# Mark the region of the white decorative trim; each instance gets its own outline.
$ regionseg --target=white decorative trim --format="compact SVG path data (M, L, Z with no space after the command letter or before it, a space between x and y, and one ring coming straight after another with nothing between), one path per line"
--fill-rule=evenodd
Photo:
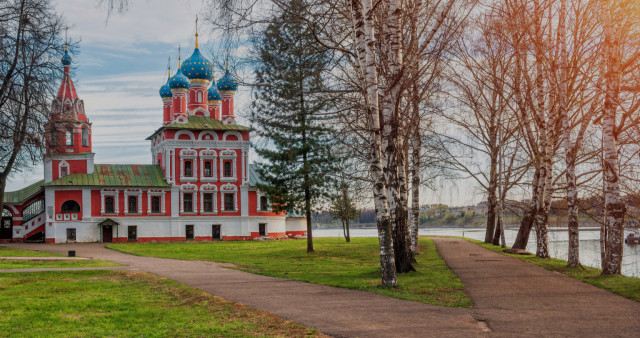
M218 141L217 133L210 131L201 131L198 136L198 140L205 140L204 137L205 136L207 135L212 136L212 139L205 141Z
M227 137L231 135L235 136L237 137L237 141L242 141L243 139L241 133L240 133L237 131L227 131L223 134L222 139L223 141L227 141Z
M180 114L181 115L179 115L175 118L175 122L178 123L187 123L188 121L188 120L185 116Z
M148 203L147 214L152 215L165 215L166 212L165 207L166 203L165 202L165 197L166 191L164 190L157 190L149 189L147 192L147 197ZM151 204L152 197L156 197L157 196L161 197L160 208L161 206L160 213L153 213L152 210L152 202Z
M271 212L272 210L272 205L267 195L261 191L259 190L257 191L256 192L257 199L256 203L257 205L256 210L262 212ZM265 197L267 201L267 209L262 209L261 206L261 198L264 197Z
M200 187L200 199L201 201L200 206L201 214L217 214L217 186L213 184L205 184ZM213 202L212 211L205 211L204 206L204 194L206 193L211 193L213 198Z
M114 214L117 215L119 214L119 190L117 189L101 189L100 193L101 195L101 214L114 215L110 213L105 213L105 197L108 196L114 197Z
M196 140L196 139L193 133L189 130L178 130L174 136L174 139L177 140L179 139L179 136L184 135L185 135L189 136L192 141ZM187 121L183 122L186 123L186 122Z
M243 184L244 184L248 183L247 164L246 165L247 159L247 150L246 152L243 148L241 157L242 171L242 180Z
M180 173L180 180L183 182L193 182L197 181L198 177L198 168L196 158L197 160L197 151L190 149L182 149L180 152L180 164L181 168ZM192 160L192 176L188 177L184 175L185 169L184 164L186 160Z
M217 181L216 159L217 157L216 151L213 149L204 149L200 151L200 182L213 182ZM205 161L210 159L212 168L212 175L209 177L205 176Z
M233 116L227 116L223 118L223 124L228 125L232 124L236 124L236 122Z
M227 149L244 149L248 151L251 145L249 141L223 141L201 140L180 140L170 139L162 141L158 146L151 148L154 149L159 148L163 150L166 149L197 148L204 148Z
M180 213L183 214L196 214L197 212L197 205L198 207L197 198L197 194L198 188L196 185L189 183L185 183L187 184L182 184L180 187ZM193 194L192 207L193 211L189 212L185 212L184 209L184 193L191 193Z
M68 163L64 160L63 160L59 163L58 168L58 178L62 178L62 168L66 168L67 170L67 175L70 175L70 167Z
M220 176L220 182L233 182L237 181L237 168L236 170L237 163L236 158L237 160L237 153L233 150L227 149L221 151L219 156L220 160L220 167L221 171ZM224 160L231 160L232 176L228 177L224 176Z
M224 211L233 211L237 212L239 210L238 207L238 189L236 185L228 183L229 184L225 184L220 187L221 197L221 210ZM234 208L233 210L226 210L224 207L224 195L227 194L233 194Z
M189 111L190 115L195 116L208 116L210 115L209 111L199 107ZM202 113L204 115L197 115L198 113Z
M142 190L140 189L124 189L124 213L127 214L134 215L139 214L137 215L142 214L142 204L141 206L142 198ZM130 196L134 196L138 199L136 204L137 208L136 212L128 210L128 201Z

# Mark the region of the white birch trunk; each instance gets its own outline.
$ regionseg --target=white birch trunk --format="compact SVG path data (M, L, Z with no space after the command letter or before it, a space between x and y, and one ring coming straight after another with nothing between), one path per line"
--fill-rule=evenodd
M354 22L356 48L365 88L365 97L368 121L368 126L370 130L370 170L373 182L373 190L380 249L381 274L383 286L395 287L397 283L393 244L388 202L382 164L381 131L378 98L378 84L375 53L374 55L375 41L373 27L373 7L372 0L353 0L351 9Z
M576 268L579 264L579 238L577 198L577 193L575 167L575 148L577 146L572 139L572 128L567 105L568 85L567 86L568 68L566 34L566 0L560 0L560 6L558 32L560 43L560 67L558 95L558 104L559 112L562 118L563 138L563 145L565 152L565 159L566 169L565 174L567 186L568 227L568 266Z
M411 264L413 260L407 221L408 211L404 206L403 195L405 189L404 182L404 162L399 133L401 127L399 119L398 105L400 101L404 76L402 72L402 51L400 21L400 15L402 11L399 0L389 0L387 14L383 17L384 41L388 46L386 58L388 72L385 82L385 88L382 100L381 114L383 119L382 138L383 166L391 220L393 224L394 251L396 259L396 271L401 273L415 270Z
M602 274L621 274L624 234L624 220L626 213L626 206L620 195L619 182L619 166L616 127L616 119L620 89L620 75L621 59L620 38L612 18L614 5L608 0L608 6L603 7L604 25L604 54L606 66L605 81L605 95L604 112L602 120L604 157L603 161L604 191L606 213L605 218L605 258L602 263Z

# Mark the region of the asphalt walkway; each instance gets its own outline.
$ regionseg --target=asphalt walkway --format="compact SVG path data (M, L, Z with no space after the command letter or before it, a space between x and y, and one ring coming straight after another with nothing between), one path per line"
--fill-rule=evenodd
M61 253L76 249L77 255L116 262L129 265L129 269L150 272L203 290L215 295L318 329L325 334L341 337L431 337L534 336L619 336L637 337L640 331L640 304L562 275L490 251L461 239L435 239L437 248L446 261L467 286L467 290L474 303L472 309L446 308L392 298L370 293L257 275L225 268L223 264L213 262L189 261L134 256L107 249L100 244L10 244L19 248Z

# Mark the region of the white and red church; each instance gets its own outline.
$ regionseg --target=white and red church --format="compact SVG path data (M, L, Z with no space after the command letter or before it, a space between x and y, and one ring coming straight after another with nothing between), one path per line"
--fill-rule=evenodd
M91 123L78 96L70 75L71 58L66 51L61 61L65 70L58 94L54 99L46 154L44 158L44 179L20 190L6 193L0 228L0 242L39 240L49 243L82 242L113 242L238 240L265 237L294 237L306 235L305 219L273 212L267 197L256 187L260 179L249 160L250 128L236 124L233 103L238 84L227 68L223 77L216 82L213 75L213 65L199 52L197 32L195 50L191 56L179 65L178 71L159 89L163 104L162 125L150 136L152 164L95 164L92 150Z

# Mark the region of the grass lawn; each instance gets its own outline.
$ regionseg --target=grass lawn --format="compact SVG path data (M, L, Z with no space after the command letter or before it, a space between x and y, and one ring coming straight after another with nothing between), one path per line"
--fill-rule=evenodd
M551 271L555 271L620 295L640 302L640 278L631 277L619 275L613 275L601 276L602 270L586 266L573 268L567 267L567 261L553 258L545 259L534 256L515 255L504 253L502 247L466 238L465 239L495 252L522 260L544 268Z
M0 257L64 257L64 255L52 253L38 251L26 250L12 247L0 246Z
M9 269L43 268L66 268L89 267L105 267L122 266L122 264L108 261L96 260L62 260L58 261L52 260L8 260L0 258L0 270Z
M464 291L464 286L457 276L447 266L438 253L432 241L426 238L420 238L420 252L414 265L417 271L397 276L399 288L387 288L380 285L378 238L352 238L352 243L347 243L341 238L315 238L314 243L315 253L306 254L306 240L263 241L196 242L186 243L156 243L108 244L108 248L136 255L191 260L199 260L223 262L236 264L241 270L264 275L298 280L314 283L368 291L398 298L412 300L430 304L455 307L467 307L471 305L471 301Z
M113 337L130 336L290 336L299 337L318 333L316 331L279 318L267 313L255 310L230 302L176 282L145 273L101 271L64 272L8 273L0 276L0 336L109 336Z

